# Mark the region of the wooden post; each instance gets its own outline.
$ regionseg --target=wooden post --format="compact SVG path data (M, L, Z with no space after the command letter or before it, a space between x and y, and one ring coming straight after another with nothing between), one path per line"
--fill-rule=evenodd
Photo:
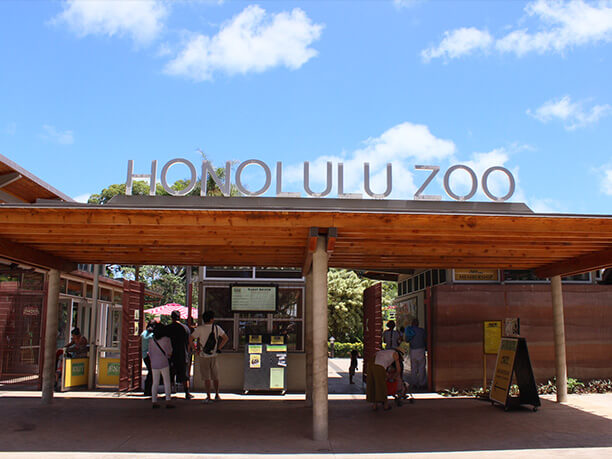
M60 274L58 270L52 269L48 272L49 280L48 284L47 301L45 339L45 347L43 367L42 396L42 403L47 404L52 403L56 379L56 355L58 320L59 286L60 288Z
M97 336L97 326L99 287L100 265L94 265L93 278L92 301L92 306L90 320L89 352L89 362L88 385L88 389L91 390L95 389L95 377L97 358L96 342Z
M553 325L555 352L556 380L557 392L557 402L561 403L567 401L567 373L566 354L565 341L564 318L561 277L557 275L551 278L552 301L553 309Z
M305 392L307 405L312 407L313 383L313 309L312 296L313 292L312 285L313 279L312 270L311 268L306 276L305 303L305 342L306 364L306 388Z
M328 321L327 283L328 261L325 237L319 236L316 249L313 255L312 268L312 287L313 293L312 297L313 343L313 437L315 441L326 441L328 437L328 357L327 353Z

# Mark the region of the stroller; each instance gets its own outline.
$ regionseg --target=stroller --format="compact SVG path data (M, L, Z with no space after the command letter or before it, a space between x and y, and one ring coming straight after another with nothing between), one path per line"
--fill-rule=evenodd
M414 397L411 391L410 385L403 379L404 367L403 358L399 359L400 365L399 373L400 375L400 380L392 379L387 378L386 384L387 388L387 395L394 397L397 406L401 407L404 400L408 400L410 404L414 403ZM395 362L387 370L388 374L390 369L395 369ZM394 349L399 353L400 357L404 356L403 355L402 351L398 349Z

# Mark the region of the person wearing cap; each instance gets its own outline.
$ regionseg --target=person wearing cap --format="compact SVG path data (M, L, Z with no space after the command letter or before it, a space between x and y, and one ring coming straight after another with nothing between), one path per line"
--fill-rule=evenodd
M159 327L155 329L154 334L155 338L158 339L165 336L170 338L172 345L172 355L171 359L173 368L173 372L178 382L183 384L185 392L185 398L188 400L192 398L190 391L189 376L187 373L187 361L189 342L189 333L180 322L180 313L177 311L172 311L171 315L172 323L164 327Z
M81 335L79 328L78 327L71 330L71 341L65 346L66 350L66 355L69 355L73 357L86 357L88 350L88 341L85 337Z

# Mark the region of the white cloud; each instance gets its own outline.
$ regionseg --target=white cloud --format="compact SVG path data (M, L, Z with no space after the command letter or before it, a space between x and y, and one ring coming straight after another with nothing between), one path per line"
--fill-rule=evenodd
M89 198L91 195L91 193L87 193L75 197L73 198L76 202L83 203L87 203Z
M371 188L374 193L383 193L386 187L386 163L393 163L393 191L390 197L411 199L417 188L413 180L414 164L436 164L449 158L455 153L456 147L452 141L439 138L432 134L427 126L405 122L392 127L378 137L366 139L363 148L333 156L321 156L310 162L311 189L316 192L322 191L325 185L326 172L326 161L333 162L333 192L337 192L337 162L344 163L344 193L363 193L363 163L370 162ZM288 191L301 189L303 177L303 163L285 166L283 176L288 185L284 188Z
M563 121L566 129L571 130L591 124L595 123L601 118L611 113L612 109L611 105L593 105L590 109L584 107L585 101L572 102L570 96L566 95L559 99L548 101L534 111L527 110L527 113L542 122L545 123L555 119Z
M138 44L147 44L154 40L164 27L164 21L168 13L168 9L163 1L157 0L144 1L136 0L125 1L121 0L116 1L102 0L68 0L63 4L64 10L50 21L55 24L65 24L75 33L81 37L89 35L123 36L128 35Z
M309 60L317 55L317 51L309 46L320 37L324 25L313 23L303 10L296 8L290 12L268 13L258 5L251 5L223 25L217 34L211 37L200 34L193 36L174 60L168 63L165 69L168 74L185 76L200 81L211 79L215 72L222 72L230 75L262 72L271 68L283 66L293 70L299 68Z
M607 195L612 196L612 166L608 169L603 171L603 178L601 182L601 189L603 193Z
M56 142L63 145L69 145L74 143L74 138L73 131L70 130L62 131L57 130L54 126L47 125L43 125L43 129L44 133L40 136L43 138L50 141Z
M465 31L469 30L474 37L489 33L475 28L465 28L445 32L445 36L440 45L423 51L422 56L427 61L434 57L457 58L479 49L487 50L492 47L500 53L513 53L520 57L531 52L542 54L548 52L561 53L573 47L612 41L612 0L601 0L595 3L588 3L583 0L560 1L556 0L536 0L526 5L525 10L528 19L533 19L536 24L536 31L525 28L518 28L495 40L478 42L480 46L465 47ZM448 50L459 49L465 52L444 52Z
M427 62L434 58L442 57L451 59L460 57L478 50L485 51L490 47L493 40L489 32L480 30L472 27L470 28L462 28L451 31L444 32L444 38L438 46L429 48L421 52L422 58Z
M559 202L552 199L546 198L532 198L527 201L527 205L536 213L558 213L562 212L562 207Z

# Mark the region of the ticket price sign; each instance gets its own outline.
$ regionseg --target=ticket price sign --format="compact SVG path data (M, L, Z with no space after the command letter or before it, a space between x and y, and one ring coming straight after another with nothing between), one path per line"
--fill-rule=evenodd
M497 403L503 406L506 411L512 408L522 405L532 405L534 412L541 405L538 394L525 340L524 338L502 338L498 352L494 376L490 391L490 399L493 404ZM509 392L514 375L519 391L519 396L510 396Z
M251 391L264 392L281 392L283 395L287 389L287 377L286 373L287 361L287 352L286 337L282 335L250 335L245 350L244 380L243 389L245 394Z

